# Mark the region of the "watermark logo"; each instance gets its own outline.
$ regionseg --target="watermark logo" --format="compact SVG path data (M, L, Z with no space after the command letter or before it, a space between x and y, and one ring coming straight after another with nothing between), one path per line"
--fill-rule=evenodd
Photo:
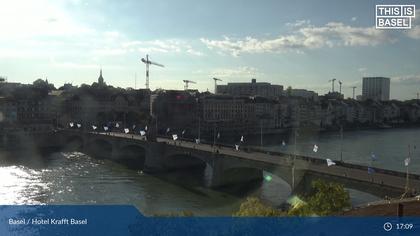
M415 16L415 5L376 5L376 12L375 16L376 22L376 29L411 29L411 21Z

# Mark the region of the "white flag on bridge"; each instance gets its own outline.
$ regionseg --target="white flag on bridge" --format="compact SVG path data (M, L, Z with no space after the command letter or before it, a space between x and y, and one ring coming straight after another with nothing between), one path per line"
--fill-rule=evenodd
M235 150L238 151L239 151L239 145L235 144Z
M147 133L145 131L141 130L140 133L141 136L143 136Z
M330 159L326 159L328 167L329 166L336 165L336 163Z
M71 122L69 123L70 127L73 127L75 125L73 124L75 123Z
M97 129L97 126L92 125L92 129L95 130Z
M243 142L244 142L244 136L241 136L241 137L240 141Z
M81 124L78 123L77 126L79 128L81 128Z
M313 148L313 152L315 152L315 154L318 150L318 146L315 144Z
M103 127L104 131L108 131L108 127L106 126Z
M178 139L178 138L177 134L173 134L172 136L174 141Z
M147 131L148 129L148 127L146 125L144 130Z
M200 143L200 139L195 139L196 144L199 144Z
M129 133L129 129L127 128L125 128L124 131L126 134Z
M119 123L116 123L115 126L117 128L119 128Z
M411 159L410 158L406 158L404 161L405 166L408 166L410 163Z

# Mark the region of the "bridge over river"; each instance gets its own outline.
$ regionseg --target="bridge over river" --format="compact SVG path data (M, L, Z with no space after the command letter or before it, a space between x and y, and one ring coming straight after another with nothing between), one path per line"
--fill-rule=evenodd
M274 152L270 152L254 149L245 151L241 150L237 151L233 146L214 146L210 144L198 144L194 142L182 140L174 140L160 136L153 141L147 141L145 136L112 132L105 133L99 132L84 132L72 130L61 130L56 132L55 141L68 150L78 150L94 157L109 159L128 163L147 172L153 173L184 169L188 171L192 168L201 168L206 171L207 187L220 187L246 183L250 181L261 180L265 171L278 176L290 185L293 191L304 191L309 189L313 179L322 179L342 183L345 187L354 189L381 197L389 196L394 197L404 193L407 185L409 193L420 193L420 175L408 174L408 186L407 184L407 173L375 168L375 173L368 173L368 166L358 165L335 161L336 165L328 166L326 160L322 159Z

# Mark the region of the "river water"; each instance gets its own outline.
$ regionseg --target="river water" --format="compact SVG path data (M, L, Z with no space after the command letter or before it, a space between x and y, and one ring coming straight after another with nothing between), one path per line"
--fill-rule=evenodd
M13 204L134 204L143 214L150 215L175 212L186 210L202 216L230 215L239 208L240 203L248 196L256 196L270 204L279 205L290 197L290 187L282 180L274 175L270 181L265 180L259 185L246 193L240 195L207 189L196 183L183 180L192 178L179 173L174 173L168 176L152 176L107 160L99 160L88 156L82 153L73 152L71 153L54 153L42 158L27 156L24 162L5 161L0 158L0 205ZM396 129L392 130L345 132L342 143L344 161L365 164L395 170L404 170L403 160L408 154L408 145L420 147L420 129ZM340 134L330 133L312 137L298 136L296 149L299 154L303 154L334 159L339 159L340 147ZM354 205L376 200L374 196L353 190L349 190ZM285 140L287 146L281 146L282 140L278 139L278 144L264 147L269 150L293 152L294 148L289 140ZM412 172L420 173L420 154L419 150L413 150L410 166ZM311 150L314 144L318 145L319 150L316 154ZM179 179L178 183L170 182L164 179ZM370 157L373 152L377 159L373 162Z

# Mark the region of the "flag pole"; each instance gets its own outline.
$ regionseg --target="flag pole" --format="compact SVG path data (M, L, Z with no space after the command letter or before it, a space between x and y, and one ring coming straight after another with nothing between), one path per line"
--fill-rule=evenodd
M295 165L296 153L297 137L297 129L295 129L294 134L294 152L293 156L292 173L292 192L295 186Z
M406 178L405 191L401 197L402 200L408 193L409 191L409 167L408 169L409 162L411 158L411 149L409 144L408 147L408 157L405 161L406 171Z
M341 125L340 128L340 161L343 162L343 125Z
M409 163L411 160L411 147L412 146L408 145L408 160L409 160L406 166L406 191L408 194L409 188Z

